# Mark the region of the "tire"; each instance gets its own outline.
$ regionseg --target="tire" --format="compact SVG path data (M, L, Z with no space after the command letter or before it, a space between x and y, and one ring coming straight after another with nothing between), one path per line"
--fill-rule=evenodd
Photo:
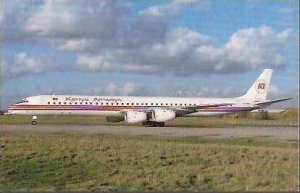
M37 121L32 121L31 123L32 125L36 125L37 123Z
M151 126L150 125L149 122L142 122L142 126L147 127Z
M165 125L165 123L163 122L161 122L159 123L158 124L159 127L164 127Z
M159 126L159 123L155 122L152 122L151 125L152 127L156 127Z
M150 121L148 122L143 122L142 125L146 127L164 127L165 125L165 123L163 122L158 122Z

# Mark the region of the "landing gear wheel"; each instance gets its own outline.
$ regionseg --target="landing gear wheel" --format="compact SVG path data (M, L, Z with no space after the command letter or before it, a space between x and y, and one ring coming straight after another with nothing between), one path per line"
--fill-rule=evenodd
M164 122L160 122L150 121L145 121L147 122L143 122L142 125L146 127L163 127L165 125Z
M37 123L36 119L37 121L37 117L38 116L34 115L32 117L32 122L31 123L32 125L36 125Z
M155 126L155 124L154 126L155 122L147 121L145 122L143 122L142 125L146 127L151 127Z
M149 125L150 127L150 123L147 121L143 122L142 121L142 126L148 127Z
M145 122L143 122L142 125L148 127L164 127L165 125L165 123L163 122L147 121Z
M164 127L165 125L165 123L163 122L159 122L158 125L160 127Z

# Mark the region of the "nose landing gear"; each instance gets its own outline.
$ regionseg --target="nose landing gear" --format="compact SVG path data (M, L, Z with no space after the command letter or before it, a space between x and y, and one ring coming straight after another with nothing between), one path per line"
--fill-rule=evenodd
M32 116L32 120L31 124L34 125L38 124L37 123L37 116Z

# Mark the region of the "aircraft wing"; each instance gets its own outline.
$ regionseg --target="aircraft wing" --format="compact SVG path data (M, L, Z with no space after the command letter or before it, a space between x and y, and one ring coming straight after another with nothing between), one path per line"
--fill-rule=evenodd
M200 105L194 106L182 107L182 109L187 110L194 110L194 111L198 109L201 109L211 107L217 107L221 106L232 105L231 103L221 103L217 104L210 104Z
M262 106L266 106L271 105L271 104L280 102L290 100L293 98L281 98L283 99L279 99L271 100L263 102L255 103L255 105Z
M197 112L197 110L206 108L211 107L217 107L221 106L232 105L231 103L220 103L218 104L209 104L201 105L193 106L181 107L175 110L176 111L176 115L179 116L180 116L192 113Z

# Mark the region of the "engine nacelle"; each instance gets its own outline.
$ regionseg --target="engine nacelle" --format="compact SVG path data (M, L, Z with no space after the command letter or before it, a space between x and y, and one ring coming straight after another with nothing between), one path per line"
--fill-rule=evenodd
M136 123L144 121L146 121L147 117L146 113L142 112L134 111L129 111L125 113L125 122L130 123Z
M152 116L151 121L162 122L164 122L175 118L176 116L175 112L171 110L163 109L156 109L152 111Z

